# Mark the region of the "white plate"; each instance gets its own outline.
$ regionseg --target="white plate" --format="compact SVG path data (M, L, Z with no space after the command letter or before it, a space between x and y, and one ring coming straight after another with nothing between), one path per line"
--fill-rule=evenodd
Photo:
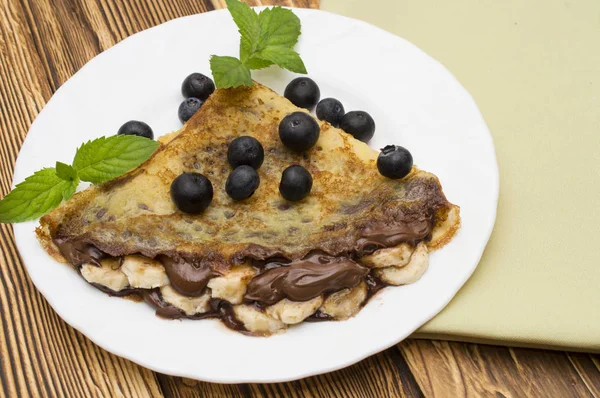
M148 305L110 297L90 286L72 269L49 258L34 237L35 222L14 225L16 241L31 278L59 316L104 349L159 372L221 383L288 381L345 367L398 343L439 312L445 306L474 271L493 228L498 194L498 172L492 138L472 98L446 69L409 42L363 22L316 10L294 9L302 22L302 36L297 48L305 62L310 76L320 85L322 98L334 96L343 102L347 110L360 109L370 112L378 127L371 145L376 149L393 142L410 148L418 166L439 176L449 200L461 206L462 228L451 244L431 255L429 269L418 283L402 287L388 288L376 296L357 316L347 321L303 324L271 338L253 338L228 330L217 321L168 321L157 318ZM91 138L114 134L123 122L132 119L146 120L159 135L180 128L176 110L182 99L179 85L189 73L197 71L209 74L209 55L238 55L239 34L227 10L221 10L174 20L134 35L94 58L59 89L33 123L17 159L15 183L45 166L53 166L55 161L71 162L77 146ZM281 92L294 75L272 68L252 74L255 79Z

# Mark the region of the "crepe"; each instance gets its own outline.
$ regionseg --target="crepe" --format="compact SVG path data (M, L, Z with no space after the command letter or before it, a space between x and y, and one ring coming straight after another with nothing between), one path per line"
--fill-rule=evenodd
M376 167L377 151L327 123L320 123L320 138L314 147L303 153L295 153L282 145L278 132L279 121L289 113L303 111L270 89L256 83L251 88L217 89L181 130L162 139L163 144L148 161L121 177L81 192L41 219L37 234L44 248L57 259L75 264L86 280L112 293L136 293L145 297L162 315L172 317L219 317L232 327L258 334L269 334L306 319L343 319L354 314L375 290L385 284L403 284L416 280L427 266L427 253L448 243L460 225L459 208L447 201L436 176L414 167L409 175L401 180L391 180L380 175ZM255 136L264 147L265 159L259 170L260 185L251 198L235 202L225 194L225 182L231 170L226 155L229 142L241 135ZM183 172L202 172L211 182L215 191L212 203L202 214L192 215L178 211L170 197L170 183ZM313 176L313 188L307 199L294 203L282 199L278 187L283 170L294 163L304 166ZM358 304L348 305L351 296Z

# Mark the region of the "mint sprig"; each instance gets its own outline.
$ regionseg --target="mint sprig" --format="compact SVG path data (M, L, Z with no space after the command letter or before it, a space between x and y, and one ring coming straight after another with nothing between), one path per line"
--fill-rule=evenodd
M299 18L290 10L278 7L263 10L260 14L256 14L248 5L237 0L226 0L227 7L239 30L240 36L240 58L212 55L210 61L211 69L217 88L223 88L245 86L252 86L252 81L250 76L251 70L265 68L274 64L293 72L306 74L307 72L304 64L298 53L293 49L301 32L301 26Z
M97 184L105 182L117 177L134 168L150 157L159 146L158 142L146 138L130 135L118 135L106 138L102 137L86 143L81 146L77 151L73 161L73 166L82 180Z
M45 168L38 171L17 186L0 201L0 222L4 223L21 222L37 218L43 215L60 204L61 201L70 198L74 192L79 182L78 180L68 181L60 178L56 173L56 168Z
M67 164L57 161L55 167L56 171L56 175L60 178L66 181L73 181L77 179L78 175L76 170L71 166Z
M36 172L18 185L0 201L0 223L16 223L35 219L47 213L58 206L64 200L68 200L74 193L81 180L96 183L106 182L136 167L149 158L159 146L158 142L142 137L121 135L97 139L84 144L77 150L72 166L61 162L56 162L56 168L45 168Z
M222 88L242 86L251 86L252 84L250 69L237 58L228 56L212 56L210 60L210 64L213 76L218 87Z

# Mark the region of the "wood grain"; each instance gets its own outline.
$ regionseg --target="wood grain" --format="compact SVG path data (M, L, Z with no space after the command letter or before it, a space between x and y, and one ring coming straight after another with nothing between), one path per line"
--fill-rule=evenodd
M216 397L220 396L243 397L380 397L461 396L520 397L525 396L600 397L600 357L592 355L497 347L471 344L409 340L343 370L290 383L227 385L212 384L158 374L104 351L61 320L32 285L16 249L12 227L0 224L0 396L5 397ZM10 189L15 159L30 124L54 92L92 57L134 33L177 17L224 7L223 0L0 0L0 195L5 195ZM278 1L248 1L250 5L273 4L318 8L319 0L282 0Z

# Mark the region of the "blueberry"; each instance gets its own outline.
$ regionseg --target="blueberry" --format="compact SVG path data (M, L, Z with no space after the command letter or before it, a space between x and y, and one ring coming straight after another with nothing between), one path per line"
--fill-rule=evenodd
M239 201L250 197L258 187L260 183L260 179L258 174L255 169L247 165L241 165L233 170L227 179L225 188L228 195L233 199Z
M141 121L131 120L122 125L119 129L117 135L132 135L144 137L149 139L153 139L153 132L149 125Z
M229 163L234 169L239 166L243 165L247 165L257 169L262 165L264 158L264 151L262 146L258 140L249 136L242 136L233 140L229 146L227 153L227 158Z
M192 73L183 81L181 89L183 96L186 98L194 97L204 101L215 91L215 86L213 81L208 77L200 73Z
M320 97L320 90L316 83L311 79L307 77L298 77L300 78L293 79L287 86L284 92L284 97L286 98L296 106L310 110L312 110L318 102Z
M213 198L213 188L211 183L203 174L191 172L185 172L174 179L170 189L171 197L178 209L184 212L192 214L198 214L205 210L210 204Z
M333 127L338 127L343 116L345 112L342 104L339 100L332 98L325 98L318 103L316 110L316 115L319 120L324 120L330 123Z
M180 105L178 109L178 116L181 122L185 123L199 110L203 103L200 99L192 97L184 100Z
M375 130L375 123L372 117L367 112L361 111L352 111L345 114L342 118L340 124L340 128L346 132L352 135L357 139L364 142L368 142L373 137Z
M304 112L293 112L283 118L279 125L279 135L282 142L285 146L295 151L301 152L309 149L315 145L318 140L320 133L320 129L319 125L313 117Z
M408 175L412 168L413 164L413 159L411 153L405 148L401 146L389 145L382 149L377 160L377 166L379 171L383 176L394 179L399 179Z
M287 201L300 201L309 195L312 188L313 180L310 172L303 167L298 165L294 165L285 169L282 176L279 188L281 194Z

